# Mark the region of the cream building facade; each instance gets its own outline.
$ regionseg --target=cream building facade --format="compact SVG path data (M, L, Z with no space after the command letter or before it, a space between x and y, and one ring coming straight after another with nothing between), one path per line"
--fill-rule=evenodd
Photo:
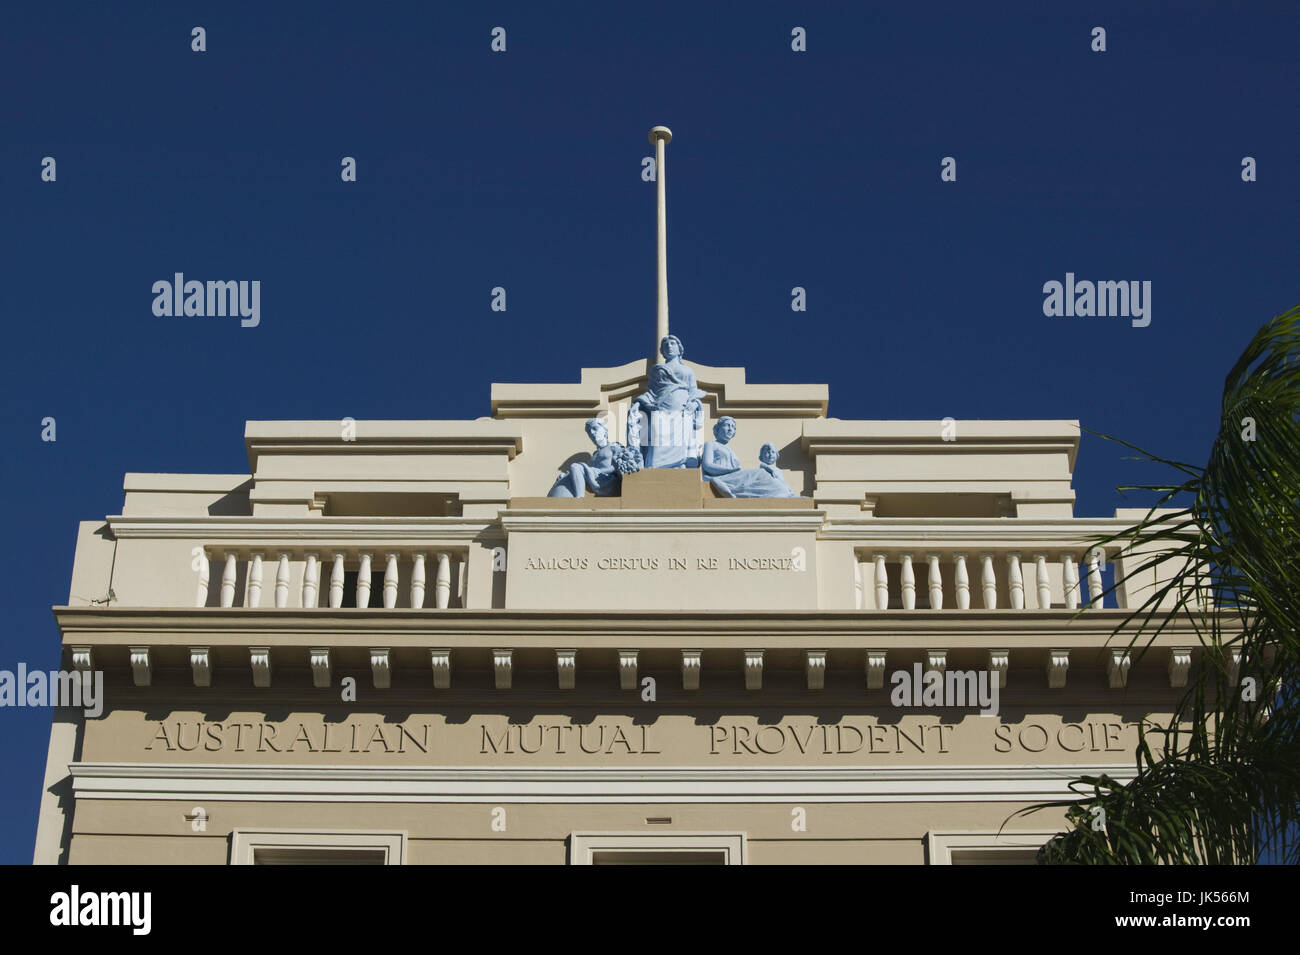
M740 424L732 447L747 462L770 440L796 498L723 499L696 469L649 469L625 476L618 496L557 499L544 496L582 441L582 423L599 415L620 435L632 398L644 389L652 362L582 370L580 382L492 385L491 416L471 421L250 421L245 430L249 474L127 474L122 513L80 524L68 605L54 608L68 668L104 672L106 707L98 719L59 709L52 730L35 858L38 863L265 863L315 861L406 863L926 863L1030 861L1062 815L1008 816L1025 805L1067 795L1065 782L1084 771L1130 776L1138 723L1168 714L1193 660L1191 623L1176 620L1136 662L1109 636L1150 581L1090 542L1130 524L1139 512L1077 519L1071 481L1080 432L1076 421L846 421L829 417L825 385L750 385L742 369L691 364L710 425L727 414ZM894 706L894 673L984 672L1001 685L996 716L974 705ZM1106 562L1125 584L1096 607Z
M1073 516L1077 421L846 421L829 417L826 385L751 385L743 369L687 363L668 346L664 127L655 127L658 210L658 344L664 357L581 371L579 383L493 384L490 416L470 421L250 421L245 428L248 474L127 474L122 513L80 523L68 605L54 608L67 669L104 673L104 712L58 709L52 728L35 854L36 863L898 863L1027 862L1064 819L1060 813L1010 817L1026 805L1068 796L1067 782L1085 771L1128 779L1140 722L1168 716L1198 645L1190 620L1174 619L1136 661L1110 635L1155 579L1099 540L1134 522L1139 510L1100 520ZM591 496L582 428L594 417L616 441L645 433L645 465ZM728 416L737 424L729 460L755 463L766 443L785 484L753 467L737 485L702 479L700 440ZM943 686L946 696L899 695L908 681ZM1120 585L1103 605L1103 567L1111 560ZM797 496L724 496L754 485ZM578 496L548 496L567 474Z

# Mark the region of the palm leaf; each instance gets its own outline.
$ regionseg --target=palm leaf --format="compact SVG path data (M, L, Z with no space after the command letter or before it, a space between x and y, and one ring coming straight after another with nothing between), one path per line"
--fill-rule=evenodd
M1256 334L1225 378L1219 431L1204 468L1166 459L1109 436L1104 436L1180 473L1182 484L1135 486L1158 497L1142 519L1119 533L1093 541L1125 558L1125 579L1172 567L1117 627L1112 639L1126 638L1137 659L1174 620L1191 620L1202 648L1198 662L1168 724L1140 727L1134 778L1124 786L1105 776L1080 776L1070 787L1079 798L1026 807L1021 813L1063 808L1070 828L1041 849L1039 862L1062 864L1186 864L1255 863L1267 851L1292 864L1300 861L1300 739L1296 688L1300 686L1300 310L1299 306L1273 319Z

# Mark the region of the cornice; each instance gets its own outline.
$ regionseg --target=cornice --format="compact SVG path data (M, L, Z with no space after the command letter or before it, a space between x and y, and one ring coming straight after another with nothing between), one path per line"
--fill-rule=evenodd
M478 540L496 530L496 522L482 518L470 519L459 517L291 517L253 518L245 516L185 516L116 515L105 518L116 539L142 538L149 539L195 539L235 542L299 543L313 541L332 542L366 540L381 540L387 543L434 541L469 541Z
M999 546L1015 546L1027 551L1037 546L1053 550L1078 546L1088 538L1109 537L1135 524L1130 518L1071 518L1049 519L993 518L882 518L864 516L826 519L818 534L820 539L861 541L865 544L881 541L927 541L938 547L971 547L983 542Z
M1042 801L1069 796L1068 783L1083 773L1105 774L1123 784L1134 776L1131 764L970 765L839 768L771 767L482 767L282 766L74 762L69 764L76 799L199 799L240 801L337 802L467 802L498 798L531 803L580 801L600 803L673 802L677 803L864 802Z
M577 417L594 415L620 401L626 401L643 391L653 364L649 359L638 359L620 366L582 369L580 383L493 383L491 387L491 405L494 418L503 419L526 417ZM824 418L828 410L829 388L824 384L757 384L747 382L745 368L709 366L686 359L685 364L695 372L698 387L706 393L705 403L713 405L717 414L733 414L744 417Z
M781 645L809 649L914 648L921 644L952 648L1103 647L1131 612L1117 609L1088 610L794 611L590 611L430 609L114 608L64 606L52 608L65 645L140 645L148 633L154 643L244 645L259 641L277 646L381 645L381 637L453 647L507 646L568 647L737 647ZM1154 642L1159 647L1198 645L1195 619L1179 613Z
M463 421L356 421L356 436L343 441L338 420L314 421L246 421L245 443L252 471L256 474L258 459L264 453L287 453L368 454L376 452L410 453L424 451L504 454L511 459L522 450L522 432L511 423L489 419Z
M1041 546L1055 550L1095 537L1106 537L1133 525L1128 517L1067 517L1056 520L1025 520L1013 517L827 517L827 513L804 508L722 509L644 509L606 508L579 512L571 508L503 508L498 519L479 517L291 517L112 515L105 518L115 538L188 539L203 538L215 541L359 541L380 538L390 541L473 541L494 530L541 530L702 531L755 530L813 531L826 541L932 541L936 547L963 546L984 542L1027 548Z
M568 532L709 532L725 531L817 532L825 522L825 512L805 509L764 509L760 511L724 510L603 509L577 513L573 509L504 509L499 517L506 534L523 531Z
M934 419L914 421L862 421L835 419L821 419L804 423L801 445L811 455L823 453L902 453L931 452L947 454L1006 452L1064 453L1070 470L1074 467L1081 433L1078 420L1041 420L1005 421L960 419L956 421L959 436L957 440L944 440L939 421Z
M857 541L866 546L884 542L931 542L934 547L1014 546L1026 551L1038 548L1052 550L1076 548L1089 539L1112 535L1134 523L1129 518L1071 518L1048 520L1005 518L827 518L825 511L802 509L729 510L600 509L582 512L561 508L501 509L499 519L452 517L288 517L112 515L105 518L116 539L197 539L246 543L329 542L376 540L391 542L473 541L513 531L581 532L585 531L640 532L762 531L815 532L820 539Z

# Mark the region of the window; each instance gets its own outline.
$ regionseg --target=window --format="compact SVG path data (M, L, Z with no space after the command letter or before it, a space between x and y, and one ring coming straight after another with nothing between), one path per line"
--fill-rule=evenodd
M1034 865L1038 849L1056 834L1057 830L1047 831L1003 830L976 831L963 831L932 832L927 834L927 860L930 865Z
M666 832L662 833L630 832L571 833L569 840L569 862L575 865L744 865L745 838L743 833Z
M230 865L405 865L406 832L281 830L245 829L232 832Z

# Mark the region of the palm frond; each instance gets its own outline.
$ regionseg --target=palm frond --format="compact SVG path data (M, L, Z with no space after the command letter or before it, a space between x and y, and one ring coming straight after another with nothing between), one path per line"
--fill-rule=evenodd
M1030 806L1021 813L1063 808L1070 828L1043 847L1038 861L1057 864L1194 864L1255 863L1266 850L1291 863L1300 863L1300 711L1296 697L1300 678L1300 312L1300 305L1273 319L1256 334L1225 378L1219 431L1204 468L1166 459L1111 436L1104 436L1182 474L1182 484L1133 486L1158 498L1138 523L1092 543L1113 550L1126 570L1106 592L1116 591L1126 580L1148 578L1158 581L1117 627L1113 638L1127 637L1130 650L1144 651L1176 620L1192 621L1201 647L1198 664L1168 723L1140 727L1133 779L1124 785L1106 776L1081 776L1070 786L1079 798Z

